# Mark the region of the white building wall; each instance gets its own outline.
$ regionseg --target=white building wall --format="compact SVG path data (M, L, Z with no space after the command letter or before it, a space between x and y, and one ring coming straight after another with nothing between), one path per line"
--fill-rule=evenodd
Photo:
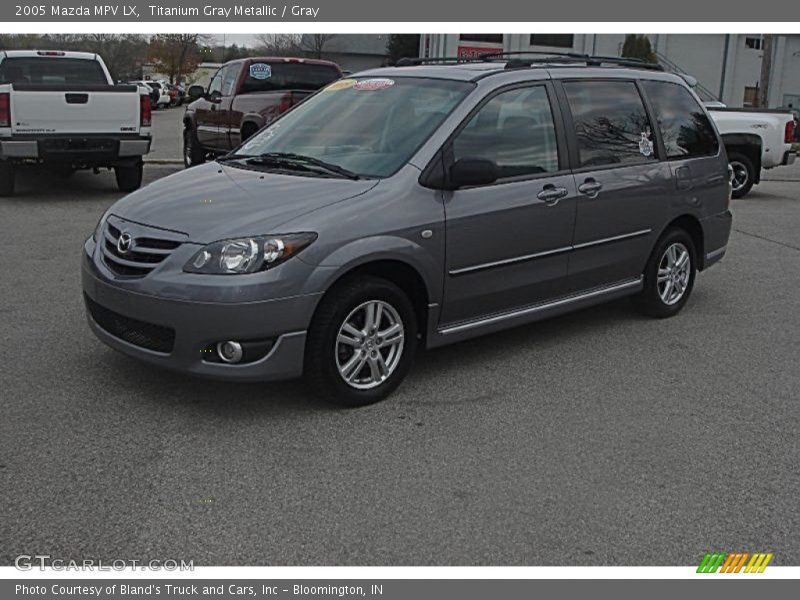
M648 36L655 52L683 71L693 76L715 96L733 108L742 106L746 87L755 87L759 83L762 51L746 47L745 39L755 35L733 34L654 34ZM800 107L800 35L779 35L775 39L773 65L769 99L770 107L784 106L791 102L795 108ZM503 48L507 51L523 51L528 50L574 52L600 55L619 56L626 36L619 34L574 34L572 48L531 46L529 34L506 34L503 38ZM459 45L495 49L496 45L465 41L460 42L458 34L433 34L423 37L423 48L428 37L431 57L457 56Z

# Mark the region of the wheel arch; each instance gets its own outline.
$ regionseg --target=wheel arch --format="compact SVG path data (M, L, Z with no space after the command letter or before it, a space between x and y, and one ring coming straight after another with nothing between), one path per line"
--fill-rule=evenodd
M762 165L762 156L763 140L758 134L744 133L734 133L732 134L723 134L722 138L727 154L738 153L745 155L752 162L754 169L754 182L759 184Z
M668 223L660 232L656 242L656 245L666 231L672 228L678 228L686 231L691 238L695 247L697 267L698 271L702 271L705 266L705 237L702 225L699 219L694 215L687 213L677 217Z
M396 257L374 257L357 263L352 263L339 269L328 283L324 293L320 300L334 289L344 283L360 277L371 276L387 280L398 286L409 298L414 308L418 326L418 331L424 343L427 336L429 317L429 306L431 302L431 291L420 269L409 261ZM318 302L315 312L320 307Z

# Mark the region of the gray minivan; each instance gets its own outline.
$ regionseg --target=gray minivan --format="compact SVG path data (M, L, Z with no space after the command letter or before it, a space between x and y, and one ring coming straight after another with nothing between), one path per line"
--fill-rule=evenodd
M366 71L332 83L252 137L232 154L165 178L119 200L104 214L83 249L82 281L90 328L108 346L150 363L201 376L242 381L260 381L304 376L319 393L348 405L364 405L387 397L403 380L418 348L441 346L628 295L648 315L667 318L679 312L690 297L696 274L724 256L731 226L729 173L723 145L704 108L682 78L636 61L571 55L528 58L502 55L466 62L442 61Z

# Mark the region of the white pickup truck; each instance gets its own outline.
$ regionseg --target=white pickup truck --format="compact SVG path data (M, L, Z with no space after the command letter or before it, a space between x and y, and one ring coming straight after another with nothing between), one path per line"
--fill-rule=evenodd
M114 168L119 190L129 192L141 187L143 156L149 152L151 143L151 109L149 97L144 89L134 85L115 85L102 59L96 53L24 50L0 52L0 195L13 195L16 167L22 163L41 163L66 176L77 169Z
M747 109L733 109L707 102L706 106L722 137L733 173L732 180L732 194L734 198L741 198L749 192L753 185L760 182L761 169L768 169L793 163L797 155L792 151L795 123L793 113L782 110Z

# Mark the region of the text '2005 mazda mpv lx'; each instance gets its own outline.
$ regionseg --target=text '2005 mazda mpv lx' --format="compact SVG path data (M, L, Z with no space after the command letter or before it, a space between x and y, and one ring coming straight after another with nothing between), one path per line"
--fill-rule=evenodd
M731 227L729 174L725 152L708 115L682 78L630 61L570 56L535 58L497 56L467 63L415 64L368 71L330 84L218 161L169 176L121 199L104 214L84 248L82 276L90 327L110 347L151 363L197 375L230 380L270 380L303 376L321 393L351 406L384 399L402 381L419 347L435 347L629 295L645 313L659 318L675 315L687 301L698 273L723 257Z

